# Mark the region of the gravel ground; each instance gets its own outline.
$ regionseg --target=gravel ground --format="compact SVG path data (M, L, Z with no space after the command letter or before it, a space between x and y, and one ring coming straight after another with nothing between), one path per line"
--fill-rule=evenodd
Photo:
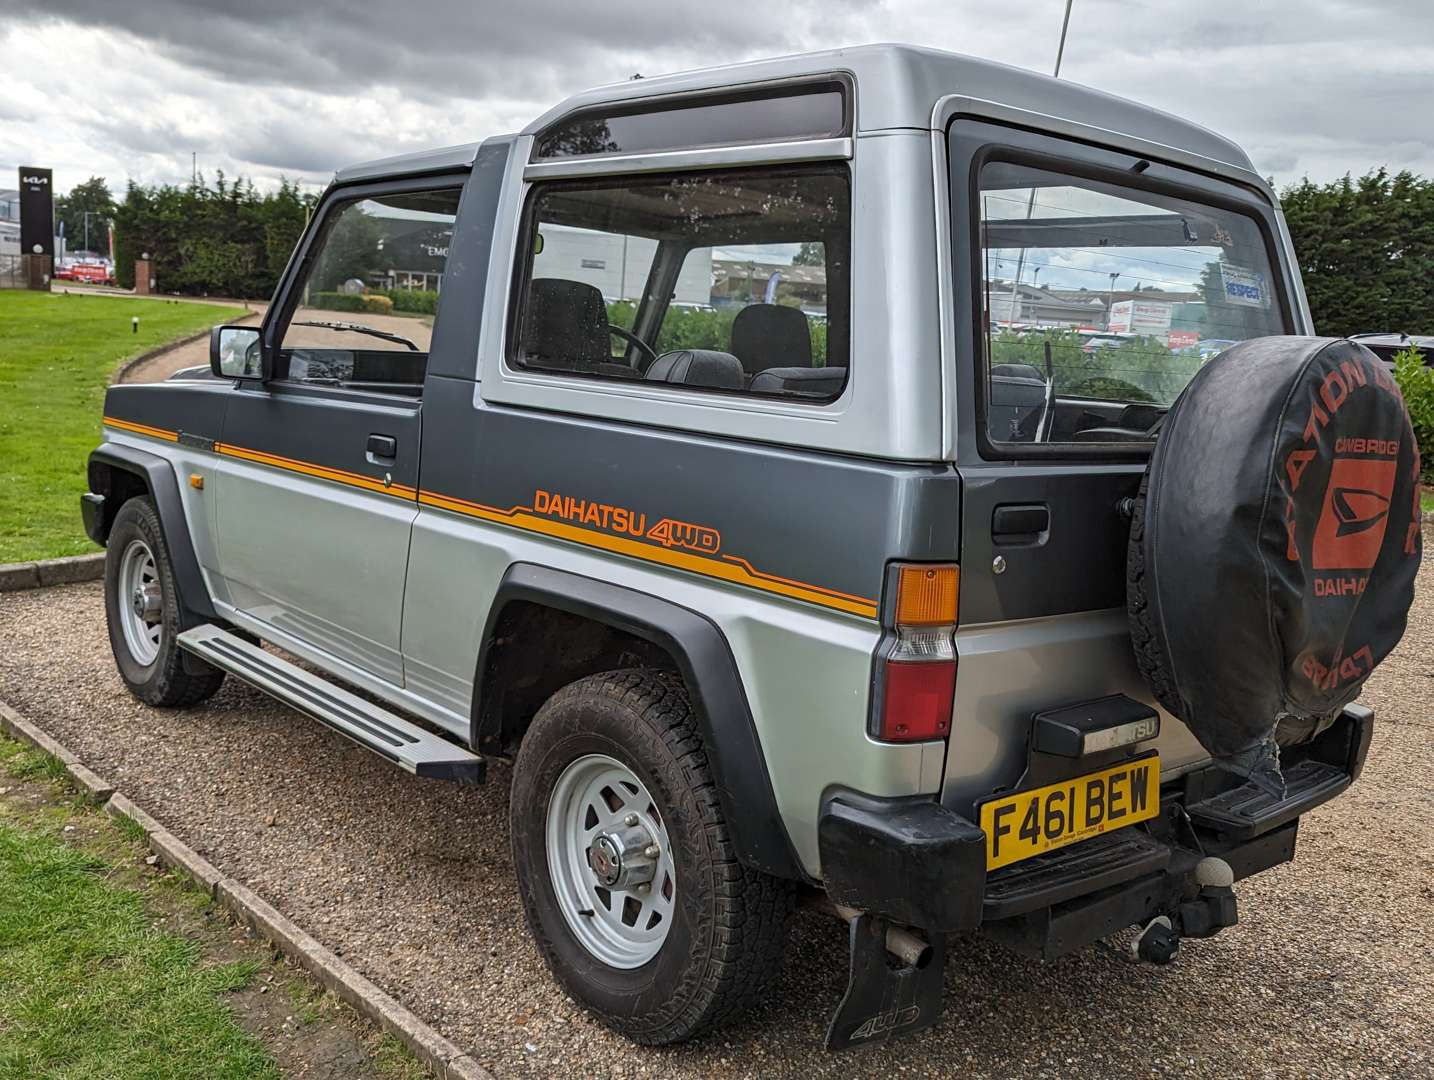
M1380 718L1366 774L1345 797L1309 816L1302 826L1298 861L1240 886L1242 924L1213 940L1187 943L1170 969L1129 964L1107 949L1091 948L1048 965L1016 957L978 939L956 939L949 950L945 1018L937 1030L885 1049L831 1057L820 1049L825 1024L846 978L844 932L830 917L803 913L789 944L785 974L758 1015L687 1047L646 1051L623 1042L584 1016L555 988L525 933L515 896L505 830L508 770L496 767L486 788L470 789L413 779L232 679L208 706L185 714L145 709L123 691L109 655L98 583L0 597L0 697L47 729L225 871L245 881L499 1075L619 1077L1018 1076L1430 1076L1434 1069L1434 959L1426 932L1434 906L1434 608L1434 564L1425 564L1418 603L1401 649L1378 670L1364 697Z

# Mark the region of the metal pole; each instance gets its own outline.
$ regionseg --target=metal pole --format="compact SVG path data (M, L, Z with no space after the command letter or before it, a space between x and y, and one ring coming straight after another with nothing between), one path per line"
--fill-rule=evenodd
M1059 43L1058 52L1053 72L1053 77L1059 78L1063 55L1066 40L1073 0L1066 0L1066 5Z

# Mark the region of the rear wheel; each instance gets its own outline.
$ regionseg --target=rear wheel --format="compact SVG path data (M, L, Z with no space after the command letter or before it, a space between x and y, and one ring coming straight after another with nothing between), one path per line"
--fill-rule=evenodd
M180 609L172 564L157 512L149 498L139 497L126 501L117 514L107 542L105 574L106 615L111 646L120 675L131 692L145 703L157 706L180 707L196 704L217 692L225 674L193 657L185 658L177 642Z
M528 924L549 967L570 995L615 1031L645 1044L681 1041L757 1002L779 966L795 897L792 884L746 868L737 860L682 680L671 673L632 669L583 678L558 692L542 707L522 742L514 773L510 811L514 860Z

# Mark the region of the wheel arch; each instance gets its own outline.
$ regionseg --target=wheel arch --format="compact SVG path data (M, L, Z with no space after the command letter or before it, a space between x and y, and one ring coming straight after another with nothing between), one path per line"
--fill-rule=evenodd
M106 544L115 519L123 503L136 496L148 495L154 502L171 560L178 589L182 624L186 627L218 619L202 576L187 522L173 465L164 457L131 447L107 442L91 453L88 464L89 491L104 498L99 511L87 526L95 543Z
M513 717L502 707L508 666L503 647L513 639L503 636L515 626L514 611L557 612L561 622L599 627L609 638L607 644L581 649L577 664L543 666L561 685L604 668L617 650L624 648L681 674L692 700L720 801L739 856L745 865L782 878L805 880L778 809L766 761L735 659L722 631L707 617L681 605L626 587L535 564L515 563L507 569L488 612L477 661L470 741L479 749L498 749L520 738L531 715Z

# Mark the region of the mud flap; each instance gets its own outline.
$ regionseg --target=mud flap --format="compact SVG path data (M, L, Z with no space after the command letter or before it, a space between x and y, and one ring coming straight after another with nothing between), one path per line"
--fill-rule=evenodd
M922 967L904 964L888 951L885 944L888 921L863 913L850 921L850 969L847 990L828 1027L826 1050L835 1051L880 1044L935 1026L941 1014L946 935L932 934L930 960Z

